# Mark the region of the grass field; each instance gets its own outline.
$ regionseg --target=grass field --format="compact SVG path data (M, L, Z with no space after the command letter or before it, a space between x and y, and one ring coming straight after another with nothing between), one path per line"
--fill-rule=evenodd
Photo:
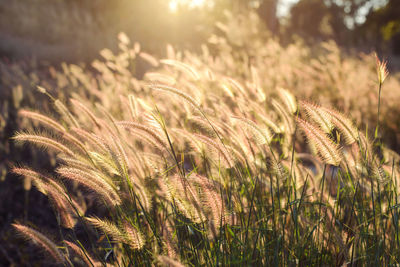
M5 163L0 163L5 176L0 195L9 204L11 193L18 201L12 214L3 203L1 216L5 223L1 232L0 263L20 265L101 266L332 266L398 265L400 260L399 212L400 156L399 73L388 73L387 62L373 54L345 53L333 42L326 42L310 47L299 41L284 47L261 30L256 15L217 25L220 34L211 36L200 52L179 51L168 45L163 59L142 51L138 43L132 43L125 34L119 33L119 53L104 49L90 66L64 64L59 68L50 66L40 69L31 64L13 63L1 65L1 80L10 90L5 93L0 120L1 148ZM151 66L142 79L135 76L139 60Z

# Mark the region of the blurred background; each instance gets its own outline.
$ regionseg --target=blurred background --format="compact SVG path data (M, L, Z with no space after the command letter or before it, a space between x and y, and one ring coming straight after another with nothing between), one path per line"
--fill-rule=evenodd
M376 107L378 102L376 80L375 58L371 52L376 51L381 58L388 59L390 75L385 84L382 99L382 129L384 142L396 151L400 151L400 118L399 114L400 92L400 26L400 0L111 0L0 0L0 266L22 266L31 264L35 261L30 250L9 228L15 220L32 221L37 225L58 230L51 208L45 196L36 190L31 190L31 184L23 182L8 171L15 162L51 172L55 165L54 156L50 157L43 151L24 146L18 146L11 140L17 131L33 128L31 123L18 117L18 111L26 108L39 110L46 115L54 113L47 97L37 92L36 86L41 85L56 97L64 101L70 94L90 92L91 87L107 88L111 90L133 90L156 59L169 57L166 51L172 51L174 58L196 65L200 59L213 64L213 71L235 78L247 86L249 81L258 81L269 95L278 87L288 88L294 95L312 100L325 106L333 106L352 116L363 129L371 129L376 123ZM131 59L132 54L127 47L134 49L135 60L128 63L127 58ZM118 94L110 93L113 102ZM185 49L194 53L182 53ZM122 107L109 104L117 109ZM118 33L125 32L126 36Z
M88 62L98 55L99 50L106 47L116 51L118 43L116 36L121 31L125 32L132 41L139 42L146 51L158 54L165 50L165 44L170 43L179 48L199 49L201 43L206 42L213 32L217 31L216 22L220 21L226 24L226 11L230 11L233 15L253 10L258 14L271 36L278 39L281 44L289 44L300 37L307 45L333 38L343 49L375 50L381 53L396 55L400 55L400 1L396 0L112 0L28 0L18 1L0 0L0 57L14 60L33 58L39 61L46 61L54 63L63 61L72 62Z

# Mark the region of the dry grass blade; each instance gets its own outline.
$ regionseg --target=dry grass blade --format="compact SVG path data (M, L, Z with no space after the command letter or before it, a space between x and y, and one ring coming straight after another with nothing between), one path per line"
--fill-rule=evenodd
M83 248L79 247L75 244L71 242L64 240L65 243L83 260L87 266L90 266L99 267L103 265L100 262L93 260Z
M387 62L383 60L381 61L377 55L375 53L376 61L376 66L378 78L378 82L381 84L383 83L389 74L388 70L387 69Z
M54 103L56 109L61 116L71 125L77 127L79 127L79 123L77 121L67 108L61 101L57 99Z
M232 116L232 118L237 122L241 124L239 125L245 126L246 129L249 130L257 144L260 145L264 144L268 144L272 141L272 136L270 132L266 128L262 129L259 127L253 121L246 118L236 117L237 116Z
M224 77L224 81L225 80L230 84L232 89L233 89L234 87L235 91L240 92L241 95L247 95L247 90L237 81L229 77Z
M105 145L106 141L102 138L86 131L80 128L72 127L71 129L78 137L78 138L82 139L82 141L89 143L94 149L99 150L99 149L104 152L107 150Z
M99 229L111 238L115 240L116 241L121 242L125 241L126 237L126 236L120 228L116 225L106 220L103 220L96 217L89 217L85 218L90 224Z
M266 116L265 116L260 113L261 114L257 114L257 115L264 124L268 126L268 127L272 129L273 132L277 133L281 133L281 129L275 124L276 123L271 120L271 119Z
M176 84L176 80L172 77L165 74L160 73L156 72L147 72L145 75L145 79L149 81L154 82L165 84L171 86L175 84Z
M179 61L170 59L163 59L159 61L161 62L160 63L174 67L191 77L196 81L200 79L200 75L189 65Z
M90 162L80 158L79 159L73 158L66 156L60 156L58 157L64 164L65 165L76 168L81 169L93 170L93 168L91 164L90 166Z
M13 137L16 141L21 142L30 142L45 148L50 148L56 151L67 154L71 156L75 155L73 151L68 148L64 145L50 138L35 134L24 133L20 133Z
M75 181L83 185L89 189L102 196L105 201L112 207L120 204L121 200L119 196L113 187L107 182L100 177L95 174L91 174L87 172L78 169L66 167L57 168L57 172L65 178L70 180Z
M17 223L12 224L12 225L22 236L38 245L39 246L51 256L57 263L61 263L65 262L65 259L63 255L57 248L56 244L55 244L50 240L42 234L35 230L27 226L22 225Z
M208 121L202 117L197 116L193 116L188 119L188 124L190 128L212 138L216 138L218 133L220 135L222 131L222 129L216 125L216 123L211 124L214 126L211 126L210 121Z
M130 94L128 95L129 105L129 106L131 113L132 118L136 119L137 117L138 119L138 113L139 115L137 104L138 106L137 101L134 95Z
M141 52L137 43L132 48L126 35L120 34L119 52L107 48L100 53L104 57L89 64L73 65L66 63L44 69L33 63L0 62L0 78L10 90L0 102L0 197L4 186L15 184L1 181L16 176L3 174L13 160L32 160L35 167L54 168L53 175L45 175L23 167L13 168L13 174L23 175L25 194L19 194L15 200L26 200L16 210L24 209L24 214L16 214L28 221L37 212L45 216L39 220L41 228L58 226L57 237L45 252L54 249L47 262L36 256L7 255L8 250L22 245L6 233L0 252L12 264L21 265L28 259L39 260L31 265L56 264L57 248L67 266L124 266L243 265L268 266L282 262L301 266L318 262L331 266L354 265L396 265L400 260L400 228L398 222L400 171L400 157L396 151L400 120L397 113L400 100L399 81L397 74L387 81L387 63L377 60L379 91L371 78L376 76L374 65L365 55L348 53L332 42L321 41L316 44L293 40L283 44L269 33L260 30L265 26L255 10L262 11L264 4L238 13L235 8L218 16L226 25L212 23L212 6L206 7L207 11L177 3L177 21L187 21L185 13L209 20L200 39L208 41L196 49L176 50L169 46L166 59L159 60L162 53L155 44L152 55ZM50 153L37 153L8 144L8 134L12 128L26 127L28 131L16 135L15 141L33 143L48 149ZM39 99L23 88L35 83L54 87L51 91L38 87L43 94ZM139 2L130 7L143 12L148 1L104 1L100 2ZM12 112L33 104L41 107L40 111L21 110L17 119ZM326 108L316 104L298 101L296 96L321 102ZM78 10L83 23L97 21L96 17L86 17ZM363 132L358 132L356 122L369 127ZM65 2L69 1L33 0L13 2ZM106 17L117 15L111 4ZM27 231L18 221L14 226L20 232ZM40 235L24 234L36 243ZM17 194L23 189L21 184L10 191ZM43 201L31 203L37 192ZM374 137L370 135L371 124L376 124ZM6 217L15 216L12 204ZM51 99L48 105L40 103L42 98ZM40 209L50 204L54 212ZM255 0L239 2L279 2ZM382 82L386 88L381 96ZM384 120L379 128L380 114ZM30 253L30 247L20 252ZM29 131L38 126L39 131Z
M169 146L167 144L160 135L158 131L153 128L139 123L127 121L120 121L116 123L117 125L129 130L140 131L140 132L145 133L146 136L151 138L156 144L157 142L157 147L165 149Z
M165 198L176 206L181 213L186 217L197 223L204 222L205 216L201 207L201 203L197 191L193 190L192 186L189 184L188 180L184 179L178 175L172 175L174 176L164 177L159 183L160 188Z
M340 151L338 145L334 143L331 139L329 139L327 135L318 128L307 122L297 117L297 123L301 128L308 138L308 141L314 146L317 151L317 153L321 158L323 162L333 165L338 166L342 160Z
M169 257L176 258L178 253L177 252L177 243L175 239L174 238L174 234L173 236L174 229L170 222L167 219L165 223L163 226L163 238L164 242L166 249L165 247L166 252Z
M140 181L134 183L134 189L136 190L138 199L139 199L143 208L145 212L150 212L153 204L152 200L152 195L146 187L146 185L143 185L139 184Z
M59 214L60 218L60 222L62 226L68 229L72 229L76 224L76 220L74 215L74 211L70 204L67 200L65 191L60 188L61 187L54 183L44 183L39 180L36 180L35 183L38 188L48 196L50 201L58 214Z
M138 249L136 250L142 249L145 244L145 240L143 235L137 228L126 222L125 224L124 222L124 230L126 234L126 241L129 246L133 249Z
M87 115L94 124L95 125L99 128L101 128L101 127L97 118L86 106L79 101L74 99L71 99L72 104L79 110L80 110L87 114Z
M302 102L302 106L305 110L309 118L313 120L327 133L331 133L332 130L335 126L339 132L340 132L344 139L345 143L349 145L357 141L359 136L357 128L354 125L352 121L339 112L334 110L318 106L310 103Z
M144 52L140 52L139 55L139 57L146 61L154 67L158 67L159 66L159 62L156 58L149 54Z
M302 108L305 110L307 117L317 123L325 133L330 133L334 127L334 126L331 121L331 117L325 112L320 109L319 110L319 106L309 103L302 101L301 104Z
M212 225L212 227L218 229L222 225L226 224L226 213L224 202L218 189L214 181L211 180L206 177L196 174L192 174L190 178L198 185L200 186L202 194L203 204L203 209L209 210L212 218L208 220ZM216 235L215 229L213 229L214 235Z
M116 225L109 221L100 219L96 217L89 217L85 219L95 227L102 231L111 238L118 242L124 243L128 245L133 249L139 250L143 248L145 241L144 237L141 232L127 222L125 222L122 229Z
M334 110L322 107L319 108L324 111L330 115L333 123L342 135L344 138L345 143L349 145L352 144L358 140L359 133L357 128L354 125L352 121L339 112Z
M162 255L158 255L157 258L158 261L161 266L168 267L185 267L185 265L184 265L178 261L167 256Z
M387 184L390 180L389 175L387 174L382 166L375 163L372 167L372 172L373 176L379 183L384 185Z
M225 165L225 166L229 168L233 166L232 160L230 155L228 153L224 146L217 143L217 142L210 138L206 136L198 134L193 134L194 137L199 141L207 146L207 149L210 149L211 153L213 151L218 153Z
M150 88L156 90L160 90L169 93L182 99L189 104L199 110L200 110L200 104L190 96L187 94L173 87L165 85L151 85Z
M282 88L278 88L278 92L280 97L284 103L286 107L287 107L291 114L295 114L297 110L297 102L295 97L287 90Z
M24 176L33 179L48 180L48 178L43 176L43 175L37 172L27 168L23 168L15 167L12 170L12 172L18 175Z
M273 106L277 111L280 116L283 120L285 129L285 133L288 137L293 134L294 130L293 121L293 117L279 102L274 99L271 101Z
M60 216L62 226L70 229L75 226L76 222L77 212L80 216L85 213L84 209L75 201L70 197L67 196L67 193L64 188L60 183L55 181L49 177L37 172L30 169L25 168L21 168L13 167L12 172L18 175L24 176L32 180L35 186L39 191L48 196L49 199Z
M61 132L65 132L65 128L63 126L52 119L39 113L26 110L21 110L17 113L21 116L35 120L36 120L49 127L50 127L55 130Z

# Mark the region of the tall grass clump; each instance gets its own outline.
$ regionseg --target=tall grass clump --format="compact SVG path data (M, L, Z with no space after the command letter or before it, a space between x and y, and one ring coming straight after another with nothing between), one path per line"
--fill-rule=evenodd
M54 116L26 110L20 112L19 116L38 122L41 131L19 132L13 137L18 142L35 144L56 154L56 170L49 175L26 167L14 167L14 173L32 180L34 186L50 200L54 209L60 234L54 242L24 224L14 223L14 229L49 253L49 258L59 259L60 264L129 266L154 265L168 266L229 265L247 266L326 265L395 265L400 261L399 217L398 210L399 154L383 145L378 150L368 131L355 126L362 123L345 114L350 106L332 108L336 102L318 105L311 100L296 97L294 81L298 65L308 68L301 59L307 52L287 50L299 55L291 59L290 72L277 70L268 74L270 66L256 57L253 62L239 49L234 59L228 52L229 35L224 42L216 37L209 41L221 49L217 57L211 56L206 45L200 55L178 52L168 46L167 58L160 60L122 43L123 51L117 55L108 54L106 61L95 61L92 66L97 70L96 75L70 66L69 79L84 89L63 100L42 89L52 104ZM143 80L136 79L131 72L132 60L140 55L158 66L146 74ZM346 79L337 68L325 75L322 71L328 71L321 62L311 62L320 69L321 79ZM309 97L325 82L309 74L309 83L313 82ZM262 48L260 58L269 58L271 51ZM336 60L337 51L320 60ZM322 49L335 49L330 43ZM333 88L341 81L328 83Z

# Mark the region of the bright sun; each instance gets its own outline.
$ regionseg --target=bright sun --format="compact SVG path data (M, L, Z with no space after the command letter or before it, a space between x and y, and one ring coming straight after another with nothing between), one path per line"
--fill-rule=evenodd
M191 0L190 2L192 3L188 4L194 7L200 7L204 5L205 4L205 0Z
M185 5L189 7L190 8L195 8L202 7L206 4L206 0L170 0L169 3L169 7L170 11L174 13L177 12L180 5Z

